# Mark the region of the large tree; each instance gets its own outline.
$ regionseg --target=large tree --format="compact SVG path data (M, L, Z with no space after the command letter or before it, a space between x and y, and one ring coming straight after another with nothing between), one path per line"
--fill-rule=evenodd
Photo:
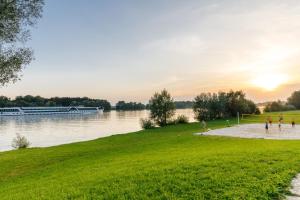
M195 98L194 106L194 110L195 116L199 121L203 120L207 120L220 119L228 117L236 117L237 113L244 114L250 114L259 113L258 109L254 102L245 98L245 94L241 91L230 91L226 93L224 92L215 93L211 94L212 93L203 93L199 95Z
M33 57L33 51L29 48L25 46L26 41L30 38L30 33L29 28L37 23L37 19L41 18L42 9L44 4L44 0L0 0L0 85L4 85L10 82L14 82L20 78L20 73L24 67L32 61Z
M170 118L174 116L175 112L175 106L174 101L170 94L169 94L167 90L164 89L161 93L155 93L153 97L151 98L149 102L150 114L150 118L154 120L159 126L165 126Z
M297 109L300 109L300 91L295 91L288 99L288 104L295 106Z

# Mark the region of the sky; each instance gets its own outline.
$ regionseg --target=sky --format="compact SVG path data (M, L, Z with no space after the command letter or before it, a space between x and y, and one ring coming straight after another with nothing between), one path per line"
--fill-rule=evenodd
M281 99L285 99L295 90L300 89L300 0L209 0L153 0L149 1L131 0L45 0L43 16L32 30L31 40L27 44L35 51L35 60L24 69L22 79L16 83L0 88L1 95L13 97L20 95L38 95L46 97L59 96L85 96L96 98L106 99L114 103L120 100L146 102L155 91L159 91L165 88L170 91L176 100L191 100L202 92L213 92L233 90L243 90L249 98L257 102Z

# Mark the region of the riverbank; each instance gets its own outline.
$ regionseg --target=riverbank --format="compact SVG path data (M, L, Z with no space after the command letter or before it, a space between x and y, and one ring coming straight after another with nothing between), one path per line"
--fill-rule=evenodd
M241 198L246 199L278 199L288 192L288 188L292 179L300 170L300 141L280 141L253 139L242 139L225 137L203 136L194 135L200 130L198 123L184 124L144 131L135 132L124 135L117 135L90 141L45 148L36 148L0 153L0 191L1 199L164 199L179 198L186 199L190 198L207 199ZM209 128L220 128L227 125L223 121L208 122Z
M11 145L13 138L16 138L16 133L26 137L30 142L32 147L46 147L70 143L86 141L92 140L118 134L122 134L141 130L140 121L141 118L147 118L149 115L149 111L124 111L120 112L113 111L109 112L105 112L100 114L74 115L54 115L32 116L0 117L0 151L5 151L13 149ZM182 110L176 110L176 115L184 115L188 117L190 121L194 121L194 112L190 109L184 109Z

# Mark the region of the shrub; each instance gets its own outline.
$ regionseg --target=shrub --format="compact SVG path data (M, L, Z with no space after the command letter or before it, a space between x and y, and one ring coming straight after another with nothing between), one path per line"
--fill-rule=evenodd
M179 124L185 124L189 122L188 116L187 118L185 115L179 115L176 120L176 123Z
M142 129L150 129L155 128L155 125L153 121L149 119L141 119L140 121Z
M12 147L16 149L20 149L29 147L30 143L25 136L21 136L20 134L15 134L17 135L16 138L13 139L12 143Z

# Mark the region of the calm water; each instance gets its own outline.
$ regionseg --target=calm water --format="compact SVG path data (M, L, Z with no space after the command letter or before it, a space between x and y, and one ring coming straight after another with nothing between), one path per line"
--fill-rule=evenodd
M116 134L122 134L134 131L140 130L140 118L146 118L150 112L146 111L129 111L119 112L113 111L108 113L98 114L78 115L32 116L6 117L0 117L0 151L3 151L12 149L11 144L14 137L16 137L16 132L26 137L30 142L32 147L43 147L89 140ZM194 121L193 117L194 117L192 109L182 109L176 111L176 114L183 114L189 117L190 121Z

